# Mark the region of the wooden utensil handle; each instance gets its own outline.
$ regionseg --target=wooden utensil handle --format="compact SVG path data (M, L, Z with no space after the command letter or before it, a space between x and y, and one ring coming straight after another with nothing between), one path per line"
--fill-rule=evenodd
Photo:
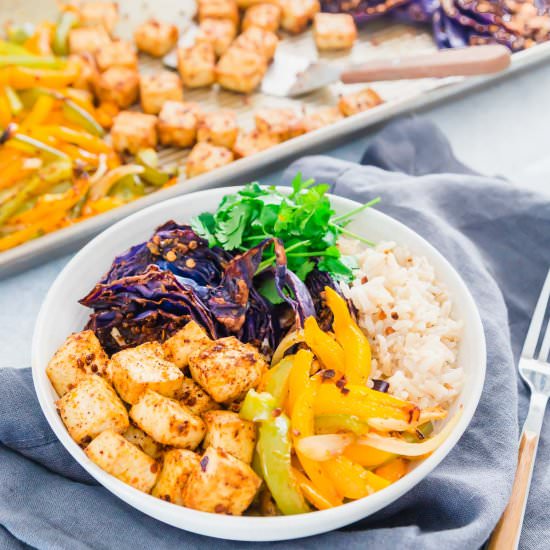
M363 65L357 66L343 72L341 76L342 83L350 83L432 77L463 76L494 73L506 69L510 64L511 57L508 49L501 45L483 45L462 48L443 50L433 53L386 59L374 60Z
M486 550L516 550L520 536L526 502L528 495L531 477L538 444L539 435L532 431L526 430L522 435L520 443L517 469L510 500L502 516L493 533Z

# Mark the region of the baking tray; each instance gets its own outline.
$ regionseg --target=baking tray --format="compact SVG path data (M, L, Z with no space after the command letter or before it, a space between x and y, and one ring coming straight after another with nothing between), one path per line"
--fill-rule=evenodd
M371 85L386 102L370 110L342 120L329 126L293 139L200 176L187 180L182 176L178 184L139 199L131 203L36 239L0 254L0 277L8 276L75 249L107 226L137 210L175 196L229 183L236 184L256 179L255 174L266 171L270 165L343 140L349 135L408 111L426 106L494 80L509 76L513 73L550 57L550 42L513 54L511 67L500 74L481 77L409 80L375 83ZM436 47L428 28L381 19L368 24L361 29L357 43L350 53L323 55L323 59L342 65L405 54L433 51ZM185 100L198 101L208 110L227 108L236 110L241 127L253 127L253 112L260 107L274 107L293 106L307 112L320 106L335 105L339 95L366 86L337 83L298 100L273 97L258 93L246 96L215 89L186 90ZM172 21L183 29L188 27L195 12L195 0L180 0L177 5L171 0L119 0L121 19L116 32L123 37L130 37L132 29L140 22L152 16ZM34 21L57 16L55 0L0 0L0 21ZM286 36L279 45L280 49L314 59L318 55L310 31L297 36ZM161 161L184 163L188 150L165 149L160 152ZM159 68L160 62L144 56L140 63L140 70L149 71Z

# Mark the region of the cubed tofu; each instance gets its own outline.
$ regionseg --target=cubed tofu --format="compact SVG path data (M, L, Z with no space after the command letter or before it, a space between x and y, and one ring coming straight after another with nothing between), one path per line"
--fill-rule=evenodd
M173 396L181 385L184 377L180 370L172 363L165 360L162 345L157 342L149 342L133 348L127 348L113 355L111 359L111 369L113 385L122 399L128 403L133 404L137 402L142 394L149 388L161 394L169 397Z
M73 54L69 56L69 60L78 66L78 76L71 86L77 89L85 90L91 92L94 90L99 73L94 55L90 53Z
M239 13L237 5L234 0L197 0L198 10L198 18L200 23L205 19L214 18L231 20L235 26L239 24Z
M140 75L140 95L141 105L144 112L150 114L158 114L161 110L163 105L167 100L183 102L183 90L181 80L178 75L170 71L161 71L155 73Z
M121 435L111 430L106 430L96 437L85 449L87 456L97 465L105 471L120 480L145 493L150 493L156 482L160 469L159 464L151 457L130 443Z
M232 151L226 148L213 145L207 142L200 142L195 145L187 158L185 167L186 177L191 178L197 176L228 164L232 162L234 158Z
M82 379L91 374L97 374L110 380L109 360L95 334L90 329L70 335L56 352L48 364L46 372L57 394L61 396L75 387Z
M183 491L190 474L199 464L200 459L199 455L191 451L182 449L173 449L164 453L163 465L156 484L152 491L152 495L165 501L179 505L183 505Z
M352 47L357 37L357 29L353 18L350 14L340 13L319 13L315 15L313 25L313 32L316 45L319 50L333 50L348 49Z
M131 424L126 431L122 432L122 436L145 453L153 458L158 460L162 457L165 447L156 441L142 430L139 428Z
M261 3L250 7L247 9L242 22L242 28L245 30L251 27L258 27L271 32L276 32L279 28L281 17L281 9L278 5L269 3Z
M236 25L232 20L224 19L206 18L201 21L200 26L200 30L196 37L196 43L207 42L213 46L216 56L222 56L227 50L235 38L237 33Z
M139 90L139 76L138 71L122 67L111 67L97 77L95 87L97 96L101 102L109 102L114 103L119 107L123 109L129 107L137 101Z
M130 409L130 416L136 425L158 442L178 448L195 449L203 439L205 432L205 424L199 416L193 414L184 406L175 400L148 389Z
M190 378L185 378L182 385L173 398L177 400L194 414L200 416L204 413L211 410L219 409L220 407L203 389Z
M304 133L303 121L303 117L297 114L295 110L290 108L281 108L277 109L261 109L256 112L255 117L255 123L259 132L268 134L280 141L284 141L292 138Z
M209 512L232 515L241 515L250 505L261 485L261 480L249 465L220 449L208 447L204 453L197 467L193 469L186 483L183 494L183 504L189 508Z
M100 47L96 52L95 57L99 70L103 72L104 71L111 67L123 67L134 70L137 70L138 62L137 54L133 44L124 40L116 40Z
M292 33L299 33L305 30L309 23L320 10L320 5L318 0L280 0L280 4L282 11L281 27L285 30Z
M215 63L216 61L214 49L211 43L207 42L201 42L187 48L179 48L177 53L178 61L178 70L184 85L191 88L209 86L215 82Z
M239 158L241 158L249 156L270 148L281 142L275 137L267 133L259 132L256 128L248 132L240 131L233 147L234 154Z
M219 61L216 67L216 75L217 81L222 87L236 92L245 93L249 93L256 89L260 83L267 69L267 62L263 55L251 50L246 50L236 46L232 46Z
M101 26L97 26L93 27L78 27L69 31L69 50L71 54L91 53L94 54L100 48L110 43L111 39L106 30Z
M241 342L236 337L226 337L212 342L197 352L190 355L189 360L190 371L193 378L217 403L224 403L234 400L244 395L248 390L257 386L263 373L267 368L266 362L255 347Z
M163 347L165 358L173 363L182 370L188 366L188 359L190 354L201 349L203 346L208 344L211 340L204 329L200 325L194 321L190 321L181 329L163 343Z
M124 432L129 426L128 414L124 405L108 382L96 375L88 375L80 381L76 387L63 395L56 403L60 415L71 437L79 444L87 444L104 430L112 430L118 432Z
M139 25L134 29L134 40L139 50L155 57L161 57L174 48L178 40L178 30L175 25L168 23L162 22L156 19L151 19Z
M172 145L180 147L190 147L195 143L197 133L198 121L201 111L199 105L195 103L186 103L171 101L167 101L163 105L158 118L158 133L160 142L164 145Z
M89 26L102 26L111 36L118 21L119 15L118 4L115 2L87 2L79 6L80 23Z
M156 132L157 118L153 115L145 114L137 112L127 111L123 111L114 117L113 124L111 131L111 138L114 149L119 152L129 152L135 155L140 149L151 148L155 148L157 144L157 130Z
M305 116L303 120L303 124L305 132L310 132L334 123L343 118L343 115L337 107L322 107Z
M249 27L247 30L238 36L233 45L234 47L258 53L269 63L274 57L279 41L278 37L275 33L256 27Z
M280 0L236 0L237 4L239 8L245 10L254 5L267 3L274 4L278 6L280 2Z
M218 110L220 111L210 112L205 114L200 118L198 126L197 139L199 142L204 141L209 142L215 145L226 147L230 149L234 143L238 133L238 129L236 113L230 110Z
M366 88L357 92L341 96L339 100L338 107L341 113L345 116L350 116L369 109L383 103L383 101L377 93L371 88Z
M241 419L237 413L223 410L213 410L203 414L203 420L205 421L207 430L203 443L204 447L215 447L224 451L244 462L250 464L252 460L255 447L256 435L256 429L254 423Z

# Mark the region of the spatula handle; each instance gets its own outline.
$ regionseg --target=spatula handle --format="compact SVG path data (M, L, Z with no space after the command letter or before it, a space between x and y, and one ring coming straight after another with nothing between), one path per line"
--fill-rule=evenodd
M511 57L510 52L504 45L481 45L462 48L443 50L432 53L385 59L374 60L362 65L356 66L343 72L340 79L345 83L355 83L388 80L411 79L431 77L464 76L494 73L506 69L510 64Z

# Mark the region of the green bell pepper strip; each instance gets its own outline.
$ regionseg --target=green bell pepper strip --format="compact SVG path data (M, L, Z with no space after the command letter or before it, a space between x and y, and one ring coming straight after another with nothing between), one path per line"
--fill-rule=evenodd
M53 56L39 56L31 54L13 54L5 55L0 55L0 67L14 66L34 68L42 68L59 69L65 66L66 62L63 60Z
M67 98L63 98L62 110L65 117L69 120L77 124L90 133L97 136L102 137L105 133L104 129L101 126L88 112L73 101Z
M5 92L9 105L11 111L14 116L20 113L23 108L23 104L17 93L11 87L6 85L4 88Z
M46 153L54 157L61 159L67 160L70 158L67 154L36 139L21 133L16 133L10 138L15 141L32 147L36 149L41 152Z
M144 167L144 172L140 175L146 182L156 187L159 187L167 183L170 178L170 174L167 173L158 169L158 157L156 152L152 149L145 149L138 152L135 159L137 163Z
M410 432L403 432L402 435L404 440L408 442L415 443L422 441L428 437L433 431L434 427L432 422L429 421L417 427L414 434Z
M267 375L268 379L264 389L267 392L273 396L277 407L282 407L288 394L288 382L293 363L293 356L289 356L284 358L276 365L269 370Z
M42 182L39 176L33 176L27 181L14 197L5 203L0 208L0 225L4 224L11 217L21 208L22 208L31 197L36 190L42 183Z
M61 56L65 56L69 54L69 44L68 40L70 31L78 22L78 17L73 11L66 11L61 14L57 23L52 42L52 49L55 54Z
M35 55L21 45L10 42L4 40L0 40L0 55L23 55L30 56Z
M333 415L321 415L314 418L315 433L320 434L332 434L342 432L350 432L358 435L362 435L368 432L368 427L367 423L361 421L358 416L341 414L337 414Z
M290 421L276 406L274 397L266 392L259 393L250 389L243 403L239 415L246 420L260 422L256 449L255 466L264 480L281 512L286 515L305 513L310 510L292 474L291 455Z
M73 176L72 161L68 158L66 159L62 159L50 162L40 169L39 175L42 180L48 184L53 185L64 181L68 181L72 180Z
M131 174L121 178L109 189L108 195L117 197L125 201L129 201L137 198L145 194L145 187L139 176L136 174Z
M9 42L16 44L22 44L31 37L34 33L34 25L30 23L26 23L21 25L10 25L6 27L6 34Z

